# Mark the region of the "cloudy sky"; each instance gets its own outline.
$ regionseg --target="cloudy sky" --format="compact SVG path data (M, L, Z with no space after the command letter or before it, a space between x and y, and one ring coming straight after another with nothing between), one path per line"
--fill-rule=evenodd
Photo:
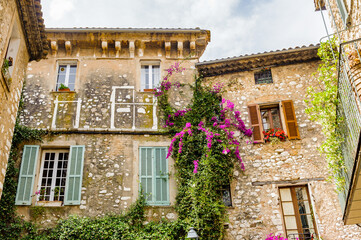
M321 37L326 35L320 12L314 12L313 0L181 0L175 1L163 0L44 0L42 4L46 27L115 27L126 28L130 27L139 28L193 28L198 27L211 30L211 40L201 60L209 60L255 53L292 47L318 43Z

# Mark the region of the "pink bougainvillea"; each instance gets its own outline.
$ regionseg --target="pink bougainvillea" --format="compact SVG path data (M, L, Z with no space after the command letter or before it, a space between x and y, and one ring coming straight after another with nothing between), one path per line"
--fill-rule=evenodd
M272 233L270 234L269 234L265 240L289 240L286 238L282 237L279 235L275 235ZM298 240L298 238L296 239Z

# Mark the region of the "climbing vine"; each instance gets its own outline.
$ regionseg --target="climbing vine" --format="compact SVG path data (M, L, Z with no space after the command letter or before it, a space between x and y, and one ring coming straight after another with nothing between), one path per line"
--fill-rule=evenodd
M176 208L180 221L184 221L188 227L194 227L203 239L222 239L224 234L224 224L227 218L224 204L222 200L222 189L231 183L234 166L244 169L244 165L240 155L240 142L243 137L252 135L252 131L246 128L240 116L240 112L235 110L234 105L231 101L222 98L222 84L218 84L212 87L207 87L202 77L196 77L194 86L190 86L193 90L193 97L189 106L180 110L173 108L169 100L169 86L182 87L179 83L171 83L169 77L175 72L180 72L184 70L177 64L170 68L160 87L154 90L158 99L159 105L164 117L164 127L172 138L167 157L172 156L175 162L178 191ZM235 131L241 133L236 135Z
M314 87L312 86L308 87L308 99L305 101L308 107L306 109L306 113L310 116L311 120L315 121L322 125L322 132L325 137L325 139L319 149L320 152L325 155L331 175L334 179L338 190L341 190L344 184L344 179L342 176L341 172L344 167L344 163L339 149L340 145L343 140L336 130L337 124L343 119L336 119L337 93L337 65L338 53L335 41L333 38L330 42L322 42L318 50L318 56L320 57L321 61L316 74L318 82L318 86ZM332 52L337 54L334 60Z
M19 239L23 235L36 236L36 227L32 223L25 221L16 215L15 199L17 187L17 179L19 170L16 165L16 160L19 159L19 154L21 151L21 147L24 142L29 141L41 141L42 137L49 132L42 130L31 129L25 126L20 125L18 118L15 125L13 138L10 152L8 162L5 179L3 190L0 202L0 239Z

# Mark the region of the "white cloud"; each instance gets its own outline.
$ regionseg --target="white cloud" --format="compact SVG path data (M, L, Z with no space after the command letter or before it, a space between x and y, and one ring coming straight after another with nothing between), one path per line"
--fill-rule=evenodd
M50 2L49 9L49 13L48 17L52 18L51 19L51 20L58 21L62 19L66 14L66 13L70 12L75 9L74 2L75 1L69 0L51 0Z
M211 30L211 41L201 59L213 59L254 53L317 43L325 33L321 17L319 12L314 12L313 0L196 0L183 0L179 1L159 0L132 0L54 0L42 2L43 6L46 27L132 27L193 28L198 27Z

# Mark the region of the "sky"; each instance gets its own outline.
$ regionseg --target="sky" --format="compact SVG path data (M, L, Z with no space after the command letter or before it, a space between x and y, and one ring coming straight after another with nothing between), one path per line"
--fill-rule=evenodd
M314 12L314 0L180 0L176 1L164 0L43 0L42 4L45 23L46 28L94 27L145 28L197 28L211 30L211 41L202 57L201 61L237 56L306 45L317 44L326 33L320 12Z

